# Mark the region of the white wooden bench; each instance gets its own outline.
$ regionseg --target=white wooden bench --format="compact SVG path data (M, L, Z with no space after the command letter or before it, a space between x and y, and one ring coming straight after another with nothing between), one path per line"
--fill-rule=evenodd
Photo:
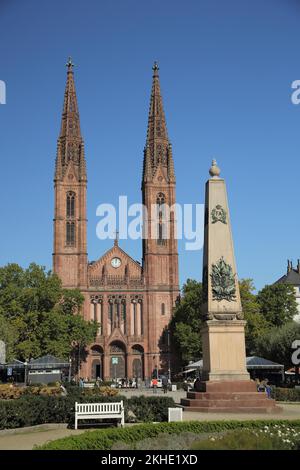
M75 403L75 429L78 429L78 420L91 419L120 419L122 428L124 425L124 408L123 401L118 402L104 403Z

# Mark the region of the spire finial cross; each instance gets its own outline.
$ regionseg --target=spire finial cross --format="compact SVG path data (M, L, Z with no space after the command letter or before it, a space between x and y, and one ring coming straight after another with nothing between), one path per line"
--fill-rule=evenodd
M157 62L158 61L155 61L153 66L152 69L154 72L154 74L157 74L159 70L159 66Z
M118 246L119 238L119 232L117 229L115 232L115 236L114 245L117 246Z
M72 70L72 69L74 65L74 62L73 64L72 59L70 55L68 59L68 60L66 64L66 65L68 69L68 70Z

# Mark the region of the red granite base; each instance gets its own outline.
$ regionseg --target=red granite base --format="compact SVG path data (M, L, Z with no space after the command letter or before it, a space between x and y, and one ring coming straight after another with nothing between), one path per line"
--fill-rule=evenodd
M281 411L281 408L277 406L275 400L267 398L266 394L262 392L257 392L256 385L253 381L228 381L224 382L210 381L199 383L197 391L193 391L187 392L187 398L181 400L181 404L186 411L206 412L245 413L276 413Z

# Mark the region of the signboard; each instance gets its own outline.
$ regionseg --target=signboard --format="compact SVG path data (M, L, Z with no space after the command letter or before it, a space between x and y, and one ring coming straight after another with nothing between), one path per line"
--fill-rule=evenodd
M175 422L182 421L182 408L168 408L168 422Z
M112 363L113 365L117 365L118 363L118 357L112 357Z

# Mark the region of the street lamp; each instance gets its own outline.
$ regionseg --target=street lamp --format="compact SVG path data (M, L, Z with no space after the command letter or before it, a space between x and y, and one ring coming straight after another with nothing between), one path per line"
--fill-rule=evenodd
M24 373L24 381L26 387L27 385L27 381L28 383L27 376L27 372L28 362L29 361L25 360L24 365L25 366Z
M81 345L79 341L78 346L78 368L77 372L78 376L78 382L80 378L80 351Z
M170 331L168 327L167 332L167 338L168 354L168 374L169 380L171 383L171 369L170 352Z
M68 382L71 383L71 371L72 363L72 359L70 356L69 361L69 365L68 378Z

